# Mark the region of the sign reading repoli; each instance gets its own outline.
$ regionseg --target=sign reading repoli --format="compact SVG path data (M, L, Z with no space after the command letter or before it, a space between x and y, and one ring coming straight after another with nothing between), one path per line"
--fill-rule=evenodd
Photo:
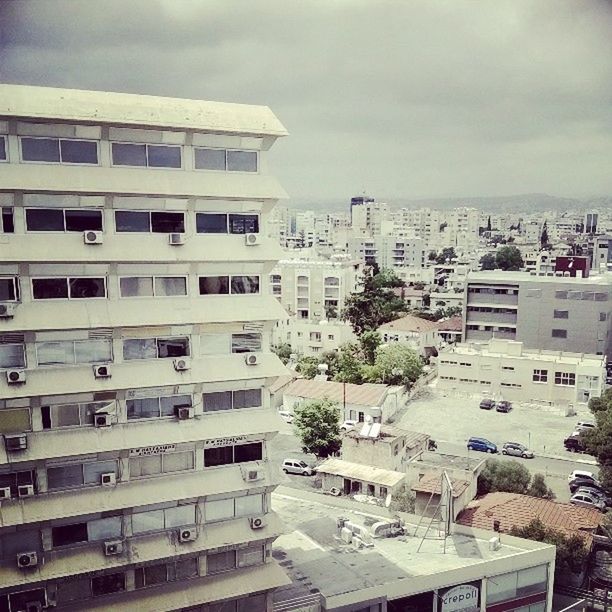
M477 612L480 608L478 603L479 595L479 589L472 585L459 585L449 590L441 596L442 601L441 612Z

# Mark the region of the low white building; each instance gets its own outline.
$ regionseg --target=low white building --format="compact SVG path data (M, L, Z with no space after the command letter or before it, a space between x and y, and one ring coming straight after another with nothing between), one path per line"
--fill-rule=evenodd
M360 422L365 422L365 416L371 417L373 422L385 422L400 409L404 406L407 396L404 387L370 383L359 385L348 383L303 379L297 379L284 390L283 405L284 410L292 411L303 403L314 400L328 399L335 402L341 407L343 415L342 420L354 420Z
M551 405L556 404L586 404L591 397L601 396L605 381L605 356L555 351L524 349L522 342L492 338L487 344L457 344L440 352L438 360L439 388L471 393L480 393L494 398Z
M306 356L317 356L324 352L338 350L343 344L357 340L351 326L347 323L323 320L319 322L292 318L282 319L277 322L272 332L273 344L281 344L286 343L290 345L294 353Z
M407 315L399 319L381 325L378 329L382 339L383 343L390 344L396 342L406 344L421 355L427 357L435 353L439 344L438 328L437 323L411 315Z

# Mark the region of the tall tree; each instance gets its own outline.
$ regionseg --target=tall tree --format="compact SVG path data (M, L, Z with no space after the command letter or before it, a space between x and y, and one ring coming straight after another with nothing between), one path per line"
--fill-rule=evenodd
M524 265L523 259L518 248L514 246L504 246L497 250L495 258L497 267L505 271L519 271Z
M376 356L376 352L382 341L379 331L370 330L363 333L359 340L360 341L361 351L367 364L372 365L374 364Z
M589 407L595 417L596 427L589 431L582 432L581 436L588 452L596 457L599 465L599 473L601 482L608 494L612 494L612 389L605 390L600 398L593 398L589 400Z
M303 404L295 409L294 427L299 438L304 452L313 453L318 457L326 457L339 451L341 444L339 425L341 417L340 407L335 402L325 399L308 402Z
M442 249L442 251L437 255L436 259L436 263L442 264L453 261L457 256L454 247L447 247Z
M290 344L286 343L280 343L282 344L273 345L271 348L272 352L276 354L280 359L285 366L290 360L290 356L293 352Z
M492 231L491 218L489 215L488 217L486 229L489 233L490 232Z
M388 345L381 345L376 351L376 358L370 375L376 379L369 382L376 382L394 385L403 385L410 387L419 378L422 373L423 367L423 361L416 351L405 345L400 343L395 343Z
M545 221L543 225L543 226L540 238L540 245L542 250L550 248L549 236L548 233L547 226L547 222Z
M480 260L481 270L494 270L496 267L496 258L494 254L486 253Z

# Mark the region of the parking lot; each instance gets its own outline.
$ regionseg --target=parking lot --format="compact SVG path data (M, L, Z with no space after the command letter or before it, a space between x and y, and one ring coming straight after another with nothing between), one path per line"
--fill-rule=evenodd
M401 427L430 434L436 440L465 445L468 439L473 436L483 437L500 446L504 443L510 441L522 443L530 447L537 456L547 456L571 459L576 459L576 455L566 451L563 445L563 440L572 433L574 427L579 420L592 420L593 416L586 407L579 410L575 416L568 417L558 408L543 407L539 408L513 403L513 409L508 413L499 413L494 410L479 409L480 397L475 395L470 397L439 391L433 386L428 386L418 398L410 402L397 423Z

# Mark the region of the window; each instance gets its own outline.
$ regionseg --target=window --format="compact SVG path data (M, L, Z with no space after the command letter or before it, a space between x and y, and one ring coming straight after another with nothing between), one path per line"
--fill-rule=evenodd
M264 546L252 546L238 551L238 567L243 567L262 564L264 561L265 550Z
M93 596L101 596L123 591L125 590L125 577L124 573L120 572L116 573L92 577L91 582L91 591Z
M575 386L576 377L575 373L559 372L555 372L555 384L559 385L568 386Z
M24 485L35 485L35 491L37 491L36 485L35 470L27 470L25 471L19 471L8 473L0 474L0 488L8 487L11 491L11 497L16 498L18 495L18 487Z
M52 528L52 543L53 547L59 547L88 541L87 524L86 522L81 523L57 527Z
M246 390L203 393L203 408L204 412L212 412L226 410L258 407L262 407L262 393L261 389L246 389Z
M195 165L195 169L209 170L228 171L257 172L258 166L257 152L253 151L243 151L219 149L199 148L194 148Z
M234 275L236 276L213 276L199 277L199 289L200 295L226 295L231 294L235 295L240 294L258 294L260 290L260 276Z
M227 551L213 554L208 554L206 558L207 560L207 574L211 575L234 569L236 568L236 551L234 550Z
M232 353L260 352L262 349L262 335L258 333L240 333L238 334L232 334Z
M177 452L138 457L129 458L130 478L142 478L159 474L186 471L194 469L194 455L193 451L183 451Z
M72 277L70 278L32 278L32 294L34 300L51 299L81 299L106 298L106 282L104 277Z
M137 277L120 277L120 293L121 297L156 297L187 296L187 278L183 276L182 277L160 276L153 277L145 276Z
M554 338L567 338L567 330L563 329L552 329L551 336Z
M6 137L4 136L0 136L0 161L6 161L7 159Z
M0 344L0 368L16 368L25 367L26 363L25 354L25 348L24 344Z
M48 490L56 490L73 488L77 488L85 486L96 486L101 484L101 474L110 473L118 474L117 460L106 460L62 465L47 468Z
M138 211L115 211L115 226L117 232L166 233L184 233L185 229L184 212Z
M193 503L164 509L136 513L132 514L132 533L137 534L146 533L188 525L192 525L196 523L196 507Z
M0 412L0 434L4 434L21 433L31 431L31 414L29 408L3 408Z
M28 208L25 210L26 216L26 229L30 231L45 232L43 231L60 232L80 232L88 230L102 231L103 227L102 216L102 211L94 209L70 209L48 208Z
M256 214L243 214L205 213L196 213L196 232L201 233L236 234L259 233L259 216Z
M216 334L213 333L209 334L200 334L200 343L201 355L213 355L230 354L230 334L224 333Z
M14 212L12 207L2 207L0 211L0 225L3 233L14 233Z
M134 339L127 339L123 340L123 359L126 360L144 359L169 358L185 356L189 356L190 352L189 347L189 338L185 337L177 337L175 338L156 338Z
M262 459L263 443L260 442L204 449L204 462L206 467L216 466L244 462L253 461Z
M43 429L47 429L67 427L73 427L94 426L94 414L108 412L109 408L114 410L114 405L108 402L85 402L81 403L62 404L41 407Z
M160 563L135 569L135 588L142 588L170 581L179 580L183 580L198 576L198 557L180 559L169 563Z
M205 510L205 518L207 523L233 519L240 517L258 515L264 513L263 498L262 494L241 496L237 498L232 498L206 501Z
M75 164L98 164L98 147L96 141L67 139L25 137L20 138L21 146L21 155L23 161Z
M165 168L181 168L181 147L177 146L125 143L118 143L114 142L111 144L112 150L112 164L118 166L152 167Z
M547 381L548 371L543 369L534 369L533 371L533 375L532 379L534 383L535 382L546 383Z
M559 310L555 309L554 312L554 318L557 319L568 319L568 311L566 310Z
M607 319L607 313L605 312L600 312L599 315L599 321L602 322L606 321Z
M190 395L171 395L173 396L156 397L137 399L130 399L126 401L127 414L128 420L155 418L174 416L178 407L192 407L192 399Z
M112 341L105 339L95 339L91 340L40 342L36 343L37 362L39 366L108 363L113 361L112 352Z

